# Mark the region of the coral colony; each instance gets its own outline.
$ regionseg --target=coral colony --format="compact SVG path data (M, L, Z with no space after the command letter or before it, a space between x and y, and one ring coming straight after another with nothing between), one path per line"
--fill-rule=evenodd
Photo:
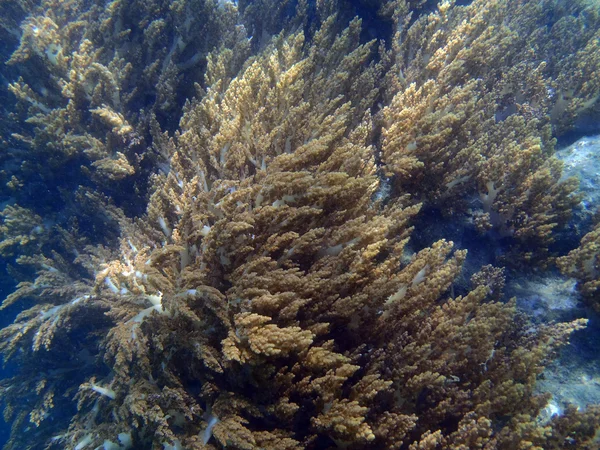
M535 392L537 378L574 331L586 327L586 320L534 325L502 292L505 270L530 271L557 268L580 279L580 289L590 305L599 305L600 226L589 226L579 248L555 246L580 200L577 179L563 178L561 162L553 156L557 138L572 129L579 119L600 112L600 3L582 0L478 0L467 2L291 0L224 1L210 0L6 0L0 6L3 66L1 162L3 284L13 283L1 307L15 319L0 331L0 347L8 373L0 383L5 419L13 428L6 450L47 449L411 449L597 449L600 407L568 408L543 420L540 415L551 395ZM469 219L473 229L496 239L499 250L493 266L481 264L470 279L461 275L468 253L443 236L420 247L411 242L433 208L450 224Z

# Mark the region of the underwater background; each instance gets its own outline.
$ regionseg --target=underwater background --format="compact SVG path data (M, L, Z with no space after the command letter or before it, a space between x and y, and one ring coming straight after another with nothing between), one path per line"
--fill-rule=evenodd
M596 0L265 0L232 2L228 0L2 0L0 8L0 346L4 362L0 377L3 449L152 449L600 449L600 2Z

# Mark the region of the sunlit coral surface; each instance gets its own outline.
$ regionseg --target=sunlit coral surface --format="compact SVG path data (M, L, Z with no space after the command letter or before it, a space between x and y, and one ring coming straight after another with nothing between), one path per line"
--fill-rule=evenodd
M559 414L541 414L553 394L536 391L537 379L574 332L586 328L585 318L557 323L532 322L503 292L506 278L558 269L576 278L587 304L598 304L600 280L600 228L572 217L580 202L579 180L562 175L562 163L553 156L557 140L600 118L600 5L597 1L531 0L420 1L416 0L264 0L232 2L228 0L6 0L0 3L1 71L0 175L3 312L0 346L6 364L0 392L6 422L13 428L4 449L411 449L598 449L600 406L568 407ZM488 258L474 258L451 240L458 228L493 246ZM445 224L441 233L430 233L432 220Z

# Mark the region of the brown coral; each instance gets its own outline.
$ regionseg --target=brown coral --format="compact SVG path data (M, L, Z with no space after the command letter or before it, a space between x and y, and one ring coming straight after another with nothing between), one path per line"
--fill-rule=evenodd
M573 411L544 425L535 422L548 397L534 394L535 379L556 351L584 321L531 328L512 302L499 302L500 275L488 269L475 279L473 290L452 291L468 253L443 238L410 255L406 247L420 206L406 191L423 200L460 201L461 195L482 191L482 203L504 221L495 225L543 248L551 241L552 228L565 221L572 204L572 184L559 182L560 167L548 156L553 143L543 120L528 112L493 121L497 96L489 77L523 54L523 42L511 43L517 32L508 26L495 34L485 19L502 20L513 17L513 7L502 1L457 8L447 1L405 30L410 38L394 45L395 56L374 52L375 42L361 43L361 20L355 19L340 31L336 2L317 2L318 28L301 31L291 25L306 22L302 2L289 27L245 63L236 62L234 50L224 48L207 58L206 89L196 84L197 98L186 103L177 132L161 131L160 111L169 111L176 96L163 81L194 65L195 54L186 53L186 37L195 35L184 13L193 11L194 2L174 2L172 24L142 15L149 47L156 50L165 29L173 30L171 51L145 72L159 84L154 119L147 120L154 151L169 161L152 175L152 190L145 215L132 219L99 194L85 196L122 231L119 246L86 246L67 232L59 252L45 247L40 255L17 258L36 272L5 303L32 302L0 335L2 352L26 369L4 383L5 416L15 421L11 448L32 448L44 439L50 448L118 447L171 448L399 448L564 448L575 431L581 449L592 444L598 419L596 410ZM111 69L93 62L101 56L82 43L80 75L99 81L84 109L116 138L128 137L139 125L135 115L106 100ZM29 230L40 221L30 210L6 208L2 249L14 254L40 245ZM94 153L95 168L113 181L137 168L118 147L113 154ZM478 79L462 81L493 46L497 53L496 65ZM378 91L388 59L415 61L388 79L389 92ZM380 117L371 110L376 100L395 97L383 112L384 130L381 156L375 146ZM388 172L398 177L391 195L383 195L377 164L380 155ZM50 428L47 418L74 397L78 411ZM16 59L55 43L56 27L48 26L50 43L26 40ZM233 4L202 5L213 15L229 17L237 13ZM535 28L535 6L526 4L527 15L516 28ZM397 23L409 24L408 3L397 2ZM93 33L119 26L111 13ZM12 88L35 101L23 81ZM68 85L83 95L80 76ZM518 198L514 210L505 210L507 197ZM30 422L40 435L21 434ZM72 343L77 342L78 361L70 360ZM514 72L505 85L518 86ZM533 93L540 80L532 75Z

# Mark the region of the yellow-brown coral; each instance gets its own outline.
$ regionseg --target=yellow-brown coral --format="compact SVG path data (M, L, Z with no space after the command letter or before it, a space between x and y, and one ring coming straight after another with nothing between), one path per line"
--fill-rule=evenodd
M494 227L545 252L555 227L565 222L576 198L572 181L560 181L560 164L550 156L553 144L540 86L551 76L541 64L523 80L513 71L501 76L509 63L531 64L522 30L536 31L540 10L533 2L477 1L464 8L445 2L411 23L410 3L395 2L396 36L390 52L361 37L361 19L342 20L347 11L335 2L317 2L314 19L303 1L278 36L250 37L234 19L245 18L254 31L273 29L276 21L256 17L256 5L181 0L169 5L145 3L135 24L128 4L114 1L106 11L79 12L103 17L99 24L81 21L86 38L61 34L59 13L32 14L13 62L41 61L64 86L52 109L24 79L11 84L23 110L39 128L22 140L33 147L56 135L56 147L45 145L49 153L88 158L84 179L108 196L80 189L77 198L120 230L119 244L80 237L76 221L70 233L56 225L58 242L47 246L47 234L36 235L40 215L18 206L5 208L0 249L9 256L38 251L15 259L29 276L5 302L6 307L24 302L23 312L0 332L0 351L24 369L2 383L6 417L15 424L9 449L33 448L43 441L51 448L185 448L288 449L353 448L370 449L563 448L577 431L577 446L591 448L599 419L596 407L539 424L536 420L548 397L534 394L536 379L551 356L585 321L533 327L517 311L515 301L501 302L502 274L487 267L468 286L455 284L468 253L442 238L411 254L407 245L423 203L448 203L457 212L468 196L480 194L481 209ZM144 174L152 171L145 213L132 218L110 196L110 185ZM227 29L209 55L204 43L193 49L200 13L207 15L205 33ZM126 80L156 83L149 115L135 109L138 93ZM513 95L525 83L537 105L499 97ZM69 58L43 50L57 44L75 51ZM495 114L513 101L518 109L499 120ZM77 407L49 426L53 411ZM144 59L124 42L144 42ZM151 156L142 151L142 140L152 141ZM393 176L391 192L385 192L384 176ZM594 89L576 91L588 101ZM142 72L130 61L147 62ZM292 15L283 5L277 16ZM123 17L134 23L124 31ZM186 97L179 118L177 103ZM42 26L44 39L34 37Z

